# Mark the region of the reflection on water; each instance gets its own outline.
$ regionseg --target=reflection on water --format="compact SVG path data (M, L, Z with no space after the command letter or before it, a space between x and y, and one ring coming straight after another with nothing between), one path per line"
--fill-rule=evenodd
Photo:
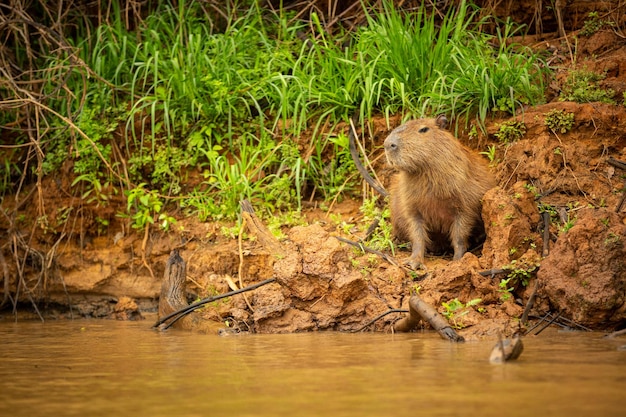
M494 341L452 344L431 333L401 334L356 334L316 333L285 335L256 335L221 337L172 330L161 334L150 329L151 320L141 322L81 321L0 323L0 416L111 416L425 416L626 416L626 352L617 349L626 339L607 340L596 334L544 332L538 337L525 339L525 351L517 362L491 366L487 360Z

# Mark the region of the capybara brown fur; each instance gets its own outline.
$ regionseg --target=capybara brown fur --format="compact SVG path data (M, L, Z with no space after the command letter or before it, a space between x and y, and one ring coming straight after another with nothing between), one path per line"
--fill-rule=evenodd
M453 247L455 260L460 259L468 249L470 237L484 229L481 216L482 198L486 191L496 184L484 160L478 155L462 145L447 129L447 120L443 115L436 118L425 118L410 121L394 129L384 141L385 154L390 165L399 171L391 188L391 218L395 236L402 241L411 241L412 253L408 263L413 269L422 266L426 249L433 250L444 247Z

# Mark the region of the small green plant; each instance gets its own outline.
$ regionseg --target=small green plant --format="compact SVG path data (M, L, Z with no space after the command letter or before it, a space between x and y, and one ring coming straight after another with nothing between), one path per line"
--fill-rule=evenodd
M568 132L573 127L574 121L574 113L566 112L562 110L554 109L549 112L545 114L544 124L550 129L555 132L559 132L563 134Z
M507 213L504 217L505 220L512 220L516 218L516 215L513 213Z
M360 210L364 215L363 221L365 225L369 227L377 221L377 225L375 231L371 233L367 241L367 245L374 249L381 250L386 250L388 249L395 255L396 246L393 240L392 228L390 218L390 210L387 204L384 208L379 207L376 202L376 199L373 198L369 199L364 199Z
M10 155L5 160L3 166L3 170L0 170L0 197L6 193L11 192L14 186L14 182L12 180L13 177L17 177L22 174L18 165L10 161ZM6 152L6 154L11 154L16 152Z
M101 236L105 234L109 226L109 220L100 217L96 217L95 220L97 224L97 232L98 236Z
M468 314L470 308L479 304L483 301L479 298L473 299L464 304L457 298L456 298L447 302L442 302L442 306L444 307L444 312L442 313L456 329L461 329L465 326L462 322L462 317Z
M473 141L478 139L478 130L476 126L476 125L473 124L470 129L469 133L468 134L469 139Z
M621 239L622 238L618 235L610 231L604 241L605 246L612 246L619 242Z
M162 230L167 231L176 220L172 217L162 212L163 203L155 190L146 190L146 183L141 183L135 188L127 192L127 214L120 214L117 216L130 218L133 222L132 227L136 229L142 230L158 221Z
M488 159L490 163L490 165L493 165L496 161L495 162L496 154L496 146L494 145L488 145L487 151L480 152L480 154L487 156Z
M300 211L289 211L271 216L267 219L267 226L270 231L277 239L281 240L286 237L281 229L284 227L288 227L301 226L306 224L306 219Z
M356 167L353 162L349 149L349 139L347 135L341 134L329 138L329 141L332 146L335 157L323 170L324 175L320 175L319 179L321 184L321 189L326 197L335 197L354 190L356 186L358 178ZM320 153L319 160L323 159Z
M537 188L533 185L529 183L524 184L524 186L529 193L533 194L533 195L535 199L539 198L541 194Z
M237 223L231 226L222 225L220 228L220 234L224 237L231 239L237 239L241 231L241 223ZM247 240L249 236L245 232L241 235L243 240Z
M523 287L527 286L530 279L536 272L539 267L539 264L518 264L518 260L513 260L510 264L503 266L502 270L503 269L507 271L507 276L506 285L510 280L512 285L520 283Z
M341 215L334 215L332 214L329 216L333 222L337 227L340 230L345 234L351 234L355 227L355 225L342 220Z
M56 209L55 215L51 219L52 227L56 229L66 224L69 219L71 214L73 210L73 207L60 207Z
M510 114L514 114L515 112L515 106L517 103L509 97L505 97L500 97L497 101L496 106L492 109L494 112L497 111L505 112Z
M560 228L560 232L563 233L565 233L569 231L574 225L575 221L575 216L574 218L570 218L569 212L567 215L567 219Z
M501 124L498 131L495 134L499 141L505 143L509 143L514 142L522 138L526 132L526 125L520 121L507 121Z
M585 36L590 36L594 34L606 26L614 26L614 23L610 21L602 19L597 11L588 13L588 18L584 22L583 27L580 31L580 35Z
M504 278L500 280L498 292L500 293L500 299L504 302L512 298L512 292L514 289L513 287L509 287L509 282L513 279L511 277L507 278Z
M79 185L82 187L83 192L81 198L87 203L95 203L99 206L107 206L112 196L118 192L117 188L112 187L110 182L108 180L101 184L101 180L103 176L101 172L94 171L92 172L77 176L72 183L72 187Z
M600 102L614 104L613 97L615 93L613 89L602 89L598 82L603 81L606 76L605 74L601 74L585 69L578 69L570 71L561 89L559 100L564 101L573 101L578 103L595 102Z

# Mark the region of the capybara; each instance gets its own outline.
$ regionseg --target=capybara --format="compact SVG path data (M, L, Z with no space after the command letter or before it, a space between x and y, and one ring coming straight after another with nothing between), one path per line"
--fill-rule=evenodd
M494 186L494 180L484 160L478 155L462 145L448 130L445 115L435 118L425 118L410 121L394 129L384 141L384 147L388 163L399 171L391 188L391 218L395 237L402 241L410 241L412 245L412 254L407 264L413 268L422 267L425 249L433 250L444 247L453 247L455 260L460 259L468 249L470 237L484 230L481 215L481 200L486 191Z

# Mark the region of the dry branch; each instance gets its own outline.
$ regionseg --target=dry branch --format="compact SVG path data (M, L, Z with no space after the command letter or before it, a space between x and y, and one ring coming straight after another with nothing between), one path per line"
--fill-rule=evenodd
M464 338L456 333L445 318L436 311L436 309L424 301L419 296L415 295L409 299L409 316L397 322L394 326L394 330L402 332L407 332L413 330L422 319L428 323L439 333L442 338L455 342L464 342Z
M242 216L245 221L245 224L251 232L256 236L261 244L272 254L280 256L285 254L285 250L274 236L256 215L252 206L248 200L242 200L240 204L242 212Z

